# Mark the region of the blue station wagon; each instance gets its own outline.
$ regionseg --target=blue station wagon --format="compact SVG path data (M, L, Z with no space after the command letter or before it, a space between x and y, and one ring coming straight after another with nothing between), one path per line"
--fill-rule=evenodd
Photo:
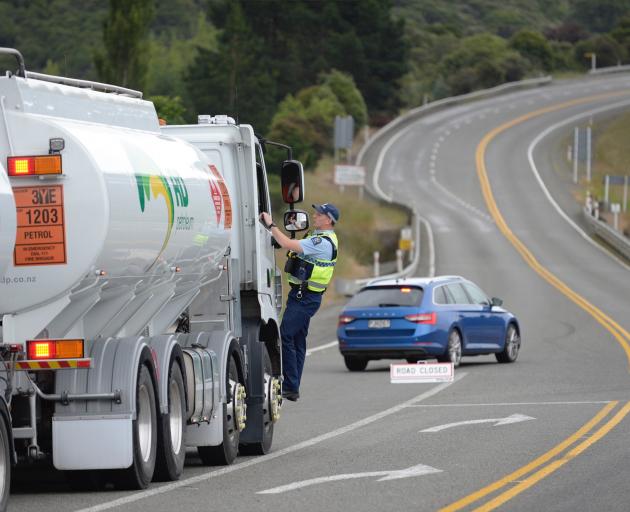
M458 276L441 276L439 277L373 281L359 291L346 305L340 315L337 333L339 348L348 369L352 371L363 371L370 360L385 359L406 359L410 364L422 359L435 358L442 362L452 362L456 368L460 363L462 356L489 354L494 353L499 363L511 363L517 359L521 343L519 323L514 315L501 307L502 301L497 298L490 298L475 283Z

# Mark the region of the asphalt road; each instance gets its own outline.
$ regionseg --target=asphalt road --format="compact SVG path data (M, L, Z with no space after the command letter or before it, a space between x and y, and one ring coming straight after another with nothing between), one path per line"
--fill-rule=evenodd
M630 106L630 76L614 76L555 84L450 108L423 118L408 126L387 152L377 186L395 197L396 201L414 205L433 227L437 274L460 274L475 281L517 315L522 326L522 351L516 364L498 365L493 357L465 358L453 383L392 385L389 381L389 361L371 362L365 372L348 373L334 344L337 310L322 311L313 323L309 342L314 351L308 356L300 401L284 405L271 453L263 457L240 457L234 466L207 468L191 452L183 479L170 484L154 484L145 492L72 492L58 474L42 473L34 490L31 477L19 476L11 500L11 511L101 510L162 511L183 510L276 511L491 510L496 507L516 511L626 511L630 509L628 442L630 431L630 269L589 241L559 213L545 192L579 225L579 209L569 198L569 177L558 167L557 141L571 132L573 124L552 132L533 148L532 143L546 128L606 106L617 112ZM493 421L515 415L523 421L497 425ZM457 423L436 432L422 430ZM534 173L528 153L541 179Z

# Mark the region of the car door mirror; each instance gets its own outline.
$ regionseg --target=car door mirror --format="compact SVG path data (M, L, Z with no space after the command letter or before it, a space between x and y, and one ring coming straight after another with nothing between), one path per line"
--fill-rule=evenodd
M503 302L503 300L499 298L495 297L494 296L491 300L490 306L492 307L496 306L498 307L502 306Z

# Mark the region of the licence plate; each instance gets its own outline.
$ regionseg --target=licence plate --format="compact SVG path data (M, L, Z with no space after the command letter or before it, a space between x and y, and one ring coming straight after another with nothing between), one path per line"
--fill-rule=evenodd
M390 320L388 319L376 319L374 320L369 320L368 323L368 328L373 328L377 329L382 328L389 328L390 326Z

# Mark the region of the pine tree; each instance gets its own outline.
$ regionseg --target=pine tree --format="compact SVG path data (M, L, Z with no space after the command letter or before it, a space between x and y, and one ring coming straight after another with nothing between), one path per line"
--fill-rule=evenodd
M104 51L100 51L95 54L94 60L99 79L105 82L142 90L144 86L148 66L150 25L155 13L154 0L110 0L108 17L103 24L103 33Z

